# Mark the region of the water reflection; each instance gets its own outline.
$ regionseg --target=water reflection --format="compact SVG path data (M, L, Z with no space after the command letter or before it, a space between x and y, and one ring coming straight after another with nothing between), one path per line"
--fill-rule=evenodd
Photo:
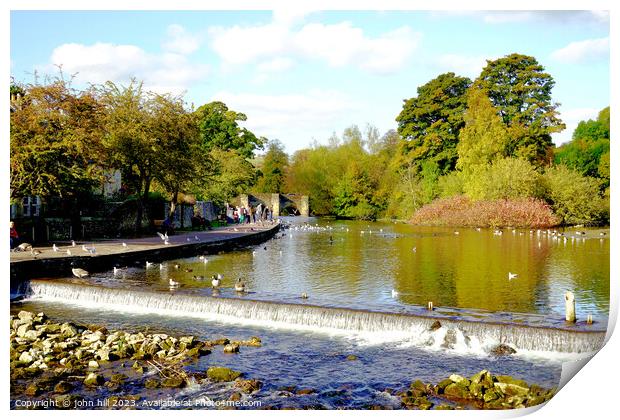
M224 254L208 256L206 264L197 257L179 260L180 268L174 268L174 262L166 262L161 269L156 263L152 268L128 268L115 275L111 272L96 274L92 281L103 284L131 288L136 287L165 291L170 277L182 284L178 292L211 295L210 277L218 272L225 276L218 292L225 296L231 292L235 281L239 276L245 281L252 298L291 301L301 299L302 293L307 293L310 304L323 304L381 310L399 310L415 305L425 306L429 300L437 307L472 308L484 311L530 313L562 319L564 309L563 293L570 289L577 295L577 316L593 315L595 319L606 320L609 308L609 239L599 236L600 229L587 231L585 237L568 230L561 236L529 230L505 230L503 235L494 235L492 230L460 229L457 235L453 229L415 227L403 224L295 218L291 220L293 227L265 244ZM508 272L519 274L515 279L509 279ZM391 289L398 291L398 296L392 298Z

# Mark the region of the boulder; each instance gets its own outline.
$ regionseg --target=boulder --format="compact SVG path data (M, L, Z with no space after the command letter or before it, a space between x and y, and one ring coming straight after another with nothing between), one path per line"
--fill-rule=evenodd
M68 337L73 337L77 335L78 334L78 330L76 325L72 323L63 323L61 326L60 331L63 336Z
M166 378L161 381L161 386L163 387L174 388L178 388L182 387L186 384L185 383L184 379L176 377L172 377L170 378Z
M513 384L509 383L497 382L493 385L498 389L505 395L510 396L520 396L524 397L528 395L529 390L528 388Z
M31 396L32 397L37 396L42 393L40 389L36 384L32 383L26 388L25 392L24 390L25 395Z
M442 327L441 323L437 320L435 320L431 325L429 329L431 331L435 331L441 328Z
M444 393L446 396L458 399L470 399L471 397L468 388L460 383L453 383L444 388Z
M499 382L506 383L515 385L526 388L530 388L529 387L528 383L522 380L516 379L510 376L504 375L498 375L496 378L498 383Z
M449 329L446 333L444 339L444 341L441 346L444 348L453 349L457 341L457 335L455 330L453 329Z
M17 328L16 333L18 337L20 337L25 338L26 334L33 329L33 325L30 321L26 323L22 324Z
M240 348L241 347L237 344L235 344L229 343L231 344L226 344L223 349L224 353L238 353Z
M357 359L359 358L355 355L351 354L346 357L346 360L351 361L359 360Z
M459 384L465 387L468 387L470 383L471 382L467 379L459 375L453 374L448 378L453 382Z
M34 313L22 310L17 315L20 320L24 320L31 321L34 319L35 315Z
M68 382L64 381L61 381L56 384L54 388L54 392L60 394L65 394L70 391L74 388L72 384Z
M207 377L211 380L215 382L228 382L232 381L236 379L242 375L242 373L233 370L229 368L213 366L207 370Z
M160 386L160 382L155 378L147 378L144 386L151 389L153 388L157 388Z
M90 372L86 377L83 384L89 387L95 387L103 384L104 383L104 379L102 375L95 373Z
M98 362L94 360L92 360L88 362L88 366L89 368L98 369L100 366Z
M24 351L25 352L22 352L19 358L19 361L28 364L33 362L34 358L32 354L28 352Z
M251 393L256 391L259 390L262 385L263 384L259 381L254 379L250 379L246 380L239 378L235 380L235 387L240 388L243 392L247 393Z
M516 350L509 346L505 344L499 344L490 351L490 353L497 356L501 356L510 355L516 353Z

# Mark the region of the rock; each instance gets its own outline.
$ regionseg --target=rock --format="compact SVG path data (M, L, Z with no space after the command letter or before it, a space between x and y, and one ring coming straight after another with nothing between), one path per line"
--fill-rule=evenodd
M175 377L170 377L172 378L166 378L160 382L162 387L174 388L178 388L182 387L186 384L185 383L184 379Z
M499 344L499 345L493 348L490 353L497 356L501 356L508 355L516 353L516 350L509 346L505 344Z
M467 388L460 383L453 383L449 385L444 389L444 394L447 396L459 399L470 399L471 397Z
M470 385L470 381L467 379L459 375L453 374L454 375L450 375L449 379L453 382L463 386L466 387L467 387Z
M240 401L242 398L242 394L239 392L233 392L229 397L229 401Z
M260 381L253 379L244 380L239 378L235 380L235 387L240 388L243 392L247 393L251 393L256 391L259 390L262 385Z
M43 334L41 330L29 330L22 336L25 338L31 341L36 341Z
M28 352L24 351L25 352L22 352L19 358L19 361L24 363L28 363L28 364L33 362L34 358L32 354Z
M24 338L27 332L33 329L31 328L33 327L31 322L27 322L19 326L16 331L17 336L20 337Z
M76 397L73 395L58 395L54 397L55 404L55 408L58 409L69 409L74 408L75 404Z
M410 386L410 390L413 396L415 397L419 397L426 396L427 394L427 388L425 384L421 381L419 380L415 380Z
M157 388L160 386L160 382L155 378L147 378L144 386L151 389L153 388Z
M345 358L349 361L353 361L358 360L358 357L356 355L350 354L352 355L349 355Z
M104 379L102 375L90 372L87 376L84 381L85 386L93 387L98 386L104 383Z
M212 351L212 347L205 344L199 348L199 355L201 356L210 354Z
M227 338L220 338L210 342L212 346L219 345L226 345L230 343L230 340Z
M119 374L113 374L110 379L111 381L120 383L127 379L128 377L128 376L122 373L117 373Z
M240 348L241 347L237 344L229 343L231 344L226 344L223 349L224 353L238 353Z
M509 383L497 382L494 385L504 394L508 396L520 396L524 397L528 395L529 390L528 388L513 384Z
M63 323L61 326L60 331L63 336L68 337L73 337L77 335L78 334L78 330L76 325L72 323Z
M435 331L441 328L442 327L441 323L437 320L433 322L429 329L431 330L429 331Z
M314 394L318 392L314 389L310 388L306 389L301 389L296 391L296 394L299 395L305 395Z
M443 393L446 387L449 385L453 384L453 381L447 378L438 383L436 389L437 387L437 393Z
M92 360L88 362L88 366L89 368L98 369L100 366L98 362L94 360Z
M493 389L488 389L484 394L483 399L485 403L487 403L491 401L499 399L501 396L500 394Z
M113 361L118 360L121 358L116 354L111 352L109 349L105 348L100 348L96 353L96 358L103 361Z
M56 384L54 388L54 392L60 394L64 394L70 391L74 388L72 384L68 382L64 381L61 381Z
M457 335L455 330L453 329L449 329L446 333L444 339L444 341L441 346L444 348L453 349L457 341Z
M207 371L207 375L209 379L215 382L227 382L232 381L236 379L242 375L241 372L238 372L225 367L220 367L212 366Z
M24 394L32 397L37 396L41 393L41 391L37 385L32 383L25 389Z
M522 380L516 379L510 376L504 375L498 375L496 378L498 383L499 382L506 383L515 385L526 388L530 388L529 387L528 383Z
M21 310L17 315L20 320L24 320L31 321L33 320L35 316L36 315L31 312Z

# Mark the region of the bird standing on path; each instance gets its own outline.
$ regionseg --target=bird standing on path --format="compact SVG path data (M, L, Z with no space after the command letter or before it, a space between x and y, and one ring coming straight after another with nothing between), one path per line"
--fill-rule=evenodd
M54 252L59 252L59 247L56 246L56 244L53 244L52 248Z

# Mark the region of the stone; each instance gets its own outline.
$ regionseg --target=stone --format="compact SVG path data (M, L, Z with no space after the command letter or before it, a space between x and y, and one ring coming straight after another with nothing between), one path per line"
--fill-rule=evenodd
M56 384L54 388L54 392L60 394L64 394L71 391L74 388L72 384L68 382L65 381L61 381Z
M516 379L510 376L504 375L499 375L495 378L497 378L497 382L499 382L511 384L526 388L530 388L529 387L528 383L522 380Z
M314 389L310 388L306 389L301 389L296 391L296 394L299 395L305 395L314 394L318 392Z
M430 327L430 331L435 331L441 328L442 327L441 323L437 320L435 320Z
M75 324L71 323L63 323L61 326L60 331L63 336L68 337L73 337L77 335L78 334L78 330Z
M230 340L227 338L220 338L210 342L212 346L213 345L226 345L230 343Z
M148 388L152 389L153 388L157 388L160 386L160 382L155 378L147 378L145 382L145 387Z
M35 315L31 312L26 311L22 310L17 315L20 320L26 320L31 321L34 319Z
M242 373L233 370L229 368L223 367L211 366L207 371L207 377L211 380L215 382L228 382L232 381L236 379L242 375Z
M514 354L516 353L516 350L509 346L505 344L499 344L491 350L491 354L498 356L502 356Z
M449 329L446 333L444 339L444 341L441 346L444 348L453 349L457 341L457 335L455 330L453 329Z
M511 396L522 396L524 397L528 395L529 390L528 388L513 384L509 383L497 382L494 384L504 395Z
M92 360L88 362L88 366L89 368L98 369L100 366L98 362L94 360Z
M223 349L224 353L238 353L240 348L241 347L237 344L235 344L229 343L231 344L226 344Z
M37 385L32 383L26 388L27 389L23 392L27 395L32 397L37 396L41 393L41 391Z
M33 355L30 353L25 351L20 355L19 360L20 362L27 363L32 363L34 359Z
M102 375L90 372L86 377L84 381L85 386L93 387L98 386L104 383L104 379Z
M483 399L485 403L501 398L501 395L493 389L488 389L484 394Z
M449 385L444 389L444 394L447 396L459 399L470 399L469 390L464 386L460 383L453 383Z
M446 378L438 383L437 385L437 389L438 393L443 393L446 387L449 385L453 384L453 381L448 378Z
M357 356L352 354L353 355L348 355L346 358L346 360L351 361L359 360Z
M182 387L186 384L185 383L184 379L176 377L172 377L170 378L166 378L161 381L161 386L163 387L174 388L178 388Z
M250 379L246 380L239 378L235 380L235 387L240 388L243 392L247 393L251 393L256 391L259 390L262 385L263 384L259 381L254 379Z
M122 382L128 378L128 376L122 373L116 373L118 374L113 374L110 379L111 381L120 383L121 382Z
M32 323L28 322L28 323L23 324L18 327L16 333L18 337L20 337L25 338L26 334L31 330L32 330Z
M470 383L471 382L467 379L459 375L453 374L448 378L452 381L452 382L457 383L463 386L468 387Z

